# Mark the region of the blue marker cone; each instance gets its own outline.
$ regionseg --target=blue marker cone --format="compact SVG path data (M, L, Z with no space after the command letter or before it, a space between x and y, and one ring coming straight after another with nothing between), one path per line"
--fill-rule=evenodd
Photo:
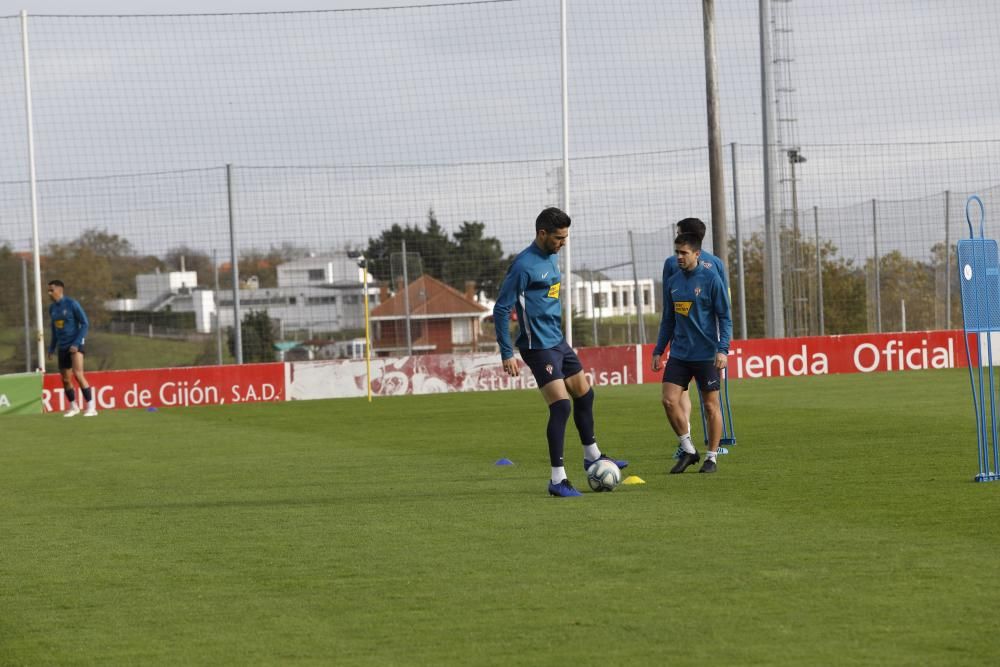
M507 458L502 458L495 462L495 466L510 466L514 465L513 461Z
M152 406L147 408L147 412L157 412L157 408Z

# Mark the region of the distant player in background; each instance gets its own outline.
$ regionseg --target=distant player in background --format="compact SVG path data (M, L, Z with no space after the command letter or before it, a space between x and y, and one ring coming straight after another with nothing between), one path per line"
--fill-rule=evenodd
M74 376L80 388L86 405L84 417L97 416L92 390L84 374L85 339L89 329L89 322L84 311L78 302L64 295L65 286L61 280L53 280L48 283L48 294L52 302L49 307L52 339L48 349L49 356L58 351L58 363L66 396L69 406L63 416L72 418L81 412L72 383Z
M598 459L614 460L601 453L595 438L593 413L594 393L585 375L580 360L564 338L562 327L561 277L556 255L567 242L571 218L558 208L546 208L536 219L536 239L518 255L505 276L493 311L497 339L505 372L516 377L520 372L511 341L509 326L512 309L516 309L519 330L516 345L524 362L531 370L549 410L549 417L546 431L551 467L549 494L558 497L581 496L568 480L563 461L565 428L571 413L584 447L584 470ZM619 468L627 467L628 461L614 461Z
M661 356L669 343L670 352L662 379L662 402L668 421L676 434L683 452L676 465L670 471L671 475L680 473L701 459L691 441L688 417L684 412L681 400L693 377L697 382L702 396L708 430L708 450L706 459L699 472L714 473L717 468L717 457L723 426L720 396L721 372L727 365L732 326L728 296L717 272L705 267L700 258L700 240L696 234L682 233L675 238L675 251L681 271L671 276L664 286L664 307L658 339L653 351L652 371L660 371Z
M700 261L705 268L716 272L721 279L728 299L729 297L729 287L724 266L718 257L704 250L700 250ZM703 243L706 232L706 224L698 218L685 218L676 223L676 234L682 234L687 233L697 235L699 243ZM676 254L671 254L664 262L662 277L662 284L665 288L669 278L680 271ZM692 410L692 404L689 391L684 391L681 396L681 408L686 416L687 426L687 436L690 437L690 421ZM674 455L674 459L680 459L684 449L679 445Z

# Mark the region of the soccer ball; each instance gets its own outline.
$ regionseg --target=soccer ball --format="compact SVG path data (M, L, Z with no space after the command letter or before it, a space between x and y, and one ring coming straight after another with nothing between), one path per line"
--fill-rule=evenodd
M621 483L621 471L615 463L606 459L599 459L590 466L587 471L587 479L589 487L596 492L612 491Z

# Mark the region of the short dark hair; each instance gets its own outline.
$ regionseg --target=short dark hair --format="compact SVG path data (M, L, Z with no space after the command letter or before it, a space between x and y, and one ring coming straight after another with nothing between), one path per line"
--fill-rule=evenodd
M550 207L543 210L536 219L536 232L540 231L553 232L557 229L564 229L570 227L571 223L571 218L564 212L558 208L554 207Z
M704 239L706 232L706 226L704 222L697 218L686 218L679 221L676 225L680 233L689 233L697 235L699 239Z
M66 287L65 286L63 282L63 281L56 279L57 280L52 280L48 282L49 287L50 286L56 286L62 288Z
M694 233L690 232L682 232L676 236L674 243L676 245L688 245L692 250L699 251L701 250L701 237Z

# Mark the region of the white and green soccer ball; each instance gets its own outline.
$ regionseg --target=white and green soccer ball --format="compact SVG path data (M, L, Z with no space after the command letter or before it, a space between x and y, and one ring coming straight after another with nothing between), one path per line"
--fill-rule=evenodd
M599 459L590 466L587 470L587 479L589 487L596 492L613 491L621 482L621 471L615 463L606 459Z

